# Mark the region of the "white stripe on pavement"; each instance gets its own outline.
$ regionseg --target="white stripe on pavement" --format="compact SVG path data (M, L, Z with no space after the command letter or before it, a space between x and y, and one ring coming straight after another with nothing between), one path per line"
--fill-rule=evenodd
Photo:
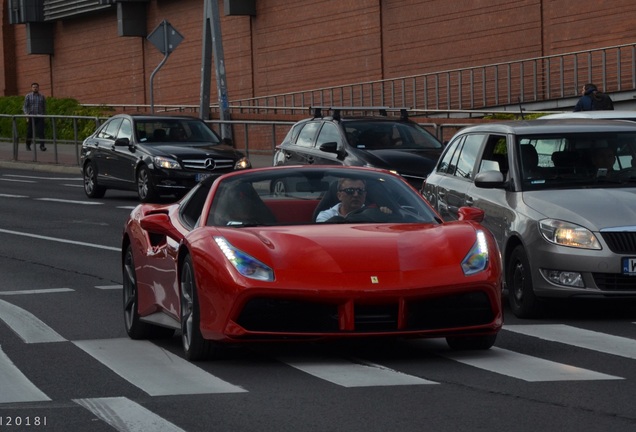
M0 296L17 295L43 294L54 293L67 292L71 292L75 290L68 288L53 288L51 289L42 289L24 290L4 291L0 291Z
M448 351L439 354L445 357L456 361L465 364L485 370L530 382L589 380L615 380L624 378L604 374L568 365L550 361L494 347L489 350L477 351Z
M178 427L133 401L123 397L113 397L109 398L77 399L73 401L87 409L118 431L123 432L145 432L149 431L158 432L183 432L184 430Z
M505 330L539 338L545 340L566 344L604 353L632 359L636 359L636 340L578 328L566 325L558 324L540 324L536 325L516 325L506 326Z
M123 287L123 285L104 285L100 286L95 286L96 289L107 290L111 290L122 289Z
M102 202L90 201L83 201L62 199L48 198L37 198L33 200L40 201L56 202L65 203L75 204L88 205L103 205L103 203Z
M112 247L82 242L64 239L45 236L22 232L14 231L10 230L0 229L0 233L3 233L28 237L39 239L52 241L89 247L114 251L121 252L121 248L117 247Z
M278 357L279 360L297 369L314 376L344 387L396 386L401 385L411 385L438 384L438 383L396 371L380 365L360 360L352 361L337 359L311 359L288 357Z
M31 313L8 302L0 299L0 318L26 343L38 343L63 342L67 340L64 338Z
M0 403L30 402L41 401L47 401L52 400L40 390L31 382L22 373L0 348Z
M123 378L152 396L187 394L236 393L247 391L239 387L231 384L218 378L199 368L193 364L148 341L136 341L127 338L109 339L78 341L73 343Z

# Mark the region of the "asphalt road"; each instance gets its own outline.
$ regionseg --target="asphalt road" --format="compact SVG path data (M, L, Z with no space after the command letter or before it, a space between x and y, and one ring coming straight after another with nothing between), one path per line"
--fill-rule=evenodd
M124 219L137 202L135 193L109 191L103 199L89 201L83 193L79 171L51 172L0 167L0 372L0 431L267 431L421 432L427 431L636 431L636 412L633 407L636 394L636 310L628 304L568 304L554 307L544 320L520 321L507 312L505 326L492 350L474 353L452 353L442 340L404 341L392 346L376 344L299 344L235 348L219 360L190 364L183 359L179 337L157 341L130 341L123 327L119 242Z

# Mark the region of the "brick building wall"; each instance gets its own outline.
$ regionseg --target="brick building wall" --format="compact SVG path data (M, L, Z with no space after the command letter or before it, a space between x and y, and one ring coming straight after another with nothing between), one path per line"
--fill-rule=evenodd
M221 15L229 100L426 73L634 42L636 38L636 4L631 0L612 0L612 8L599 8L598 2L590 0L293 0L256 0L256 16L224 16L223 1L219 0ZM3 25L1 49L5 67L0 87L6 95L26 93L32 81L39 81L44 94L59 97L73 97L82 103L105 104L150 104L149 78L164 56L144 37L117 37L117 14L112 10L56 22L54 28L54 55L26 55L26 26L6 24L6 2L3 2ZM198 105L200 96L203 0L151 0L148 4L146 29L149 33L166 18L185 38L154 78L154 104ZM213 76L211 102L216 101L216 84Z

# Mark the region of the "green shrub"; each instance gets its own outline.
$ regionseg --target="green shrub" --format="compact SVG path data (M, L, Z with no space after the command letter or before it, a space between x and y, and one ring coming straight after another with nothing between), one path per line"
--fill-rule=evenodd
M77 126L77 139L82 140L92 133L96 127L95 118L107 117L113 114L113 109L105 106L88 108L81 105L74 99L48 97L46 101L47 107L47 115L54 116L79 117L92 117L86 119L58 118L46 120L45 136L49 139L53 137L53 130L55 126L55 135L58 140L75 140L75 122ZM24 96L0 97L0 115L23 115L22 109L24 101ZM0 138L9 138L13 136L13 117L1 116L0 121ZM23 118L16 118L16 125L19 137L26 137L27 121Z

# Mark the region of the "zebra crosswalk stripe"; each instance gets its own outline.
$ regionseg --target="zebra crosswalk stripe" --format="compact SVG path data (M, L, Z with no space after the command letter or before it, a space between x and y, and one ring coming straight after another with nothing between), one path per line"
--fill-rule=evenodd
M79 405L87 409L118 431L135 432L145 432L149 431L158 432L184 432L184 430L178 427L133 401L123 397L112 397L110 398L80 399L73 400Z
M152 396L190 394L233 393L246 392L241 387L233 385L216 377L184 359L148 341L137 341L126 338L109 339L78 341L73 343L123 378Z
M0 348L0 403L30 402L41 401L48 401L51 399L35 386L15 365L4 352Z
M541 339L556 342L631 359L636 359L636 340L579 328L561 324L538 324L536 325L514 325L505 327L506 330Z

